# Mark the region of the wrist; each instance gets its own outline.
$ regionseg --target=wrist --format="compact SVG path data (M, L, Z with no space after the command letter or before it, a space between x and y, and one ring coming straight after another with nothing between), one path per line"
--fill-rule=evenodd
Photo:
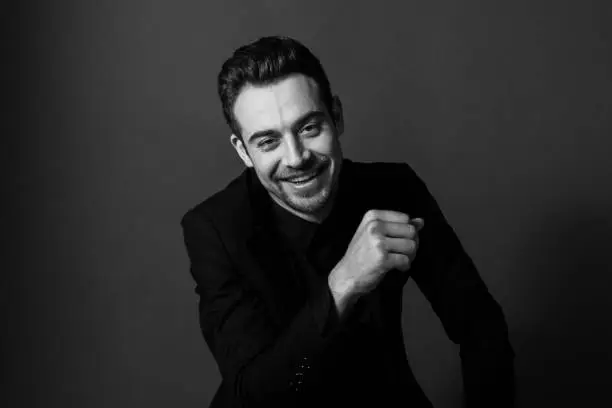
M336 305L338 312L341 314L351 305L356 302L358 295L355 289L355 285L354 280L350 279L342 278L340 273L335 270L328 276L328 285Z

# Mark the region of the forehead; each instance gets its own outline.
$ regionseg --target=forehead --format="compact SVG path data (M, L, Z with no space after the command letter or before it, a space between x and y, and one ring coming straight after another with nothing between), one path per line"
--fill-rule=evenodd
M234 104L234 114L243 132L243 136L247 137L252 133L264 130L276 130L281 131L291 126L293 122L306 113L317 110L323 110L318 93L318 87L314 80L303 75L293 75L272 84L260 86L246 85L241 91Z

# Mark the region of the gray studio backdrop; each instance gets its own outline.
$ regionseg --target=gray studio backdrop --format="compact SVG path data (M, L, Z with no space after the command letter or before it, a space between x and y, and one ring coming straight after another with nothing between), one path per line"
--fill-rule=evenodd
M428 184L507 316L516 353L520 407L607 405L611 380L610 288L612 229L612 118L610 7L606 1L519 1L451 0L375 2L335 1L126 1L44 1L29 5L18 33L28 64L24 69L23 147L18 176L20 249L14 302L3 338L11 340L7 353L7 407L205 407L221 380L216 365L199 332L194 288L178 222L185 211L238 176L243 166L231 147L216 94L216 73L234 48L261 35L286 34L305 42L320 57L345 108L346 130L343 141L346 156L361 161L408 161ZM441 325L412 281L405 287L403 324L407 350L416 375L436 407L460 407L461 379L457 347L446 338Z

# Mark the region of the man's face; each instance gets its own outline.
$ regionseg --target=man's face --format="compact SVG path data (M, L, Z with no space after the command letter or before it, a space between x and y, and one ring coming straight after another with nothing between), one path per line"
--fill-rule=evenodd
M260 181L277 203L302 218L316 220L330 209L332 194L335 190L342 162L342 153L338 138L342 131L342 115L339 101L335 99L333 112L329 112L320 98L316 81L303 75L292 75L271 85L259 86L248 85L239 93L234 106L234 114L241 129L242 140L233 134L231 140L238 153L247 166L253 167Z

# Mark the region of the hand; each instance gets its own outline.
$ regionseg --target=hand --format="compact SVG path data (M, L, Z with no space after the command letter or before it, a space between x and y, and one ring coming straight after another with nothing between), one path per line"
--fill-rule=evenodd
M370 210L364 216L352 239L344 256L331 273L328 280L331 289L338 304L359 296L372 290L379 284L387 271L396 268L402 271L408 270L418 248L418 233L424 225L424 220L419 218L411 219L407 214L385 210Z

